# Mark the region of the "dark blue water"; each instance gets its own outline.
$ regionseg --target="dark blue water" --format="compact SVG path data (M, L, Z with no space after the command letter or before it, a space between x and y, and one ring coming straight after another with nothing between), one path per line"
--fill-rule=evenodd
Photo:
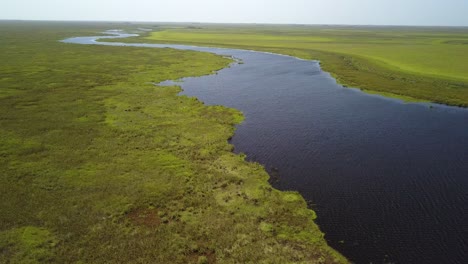
M468 110L434 104L408 104L378 96L367 95L357 90L344 88L320 68L317 62L270 54L236 50L169 45L129 44L132 46L169 47L212 52L241 59L245 64L236 64L213 75L195 78L185 78L181 85L185 94L197 97L209 105L218 104L236 108L244 112L246 119L238 128L232 140L236 152L246 153L249 159L260 162L273 174L272 184L281 190L298 190L318 214L317 221L332 246L356 263L468 263ZM91 38L76 38L65 41L86 44L98 44ZM110 43L110 45L130 45L128 44Z

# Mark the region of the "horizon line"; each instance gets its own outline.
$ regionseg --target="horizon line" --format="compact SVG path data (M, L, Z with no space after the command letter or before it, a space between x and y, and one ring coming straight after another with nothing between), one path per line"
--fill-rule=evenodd
M280 23L258 22L216 22L176 21L155 21L123 20L76 20L72 19L68 20L54 19L4 19L0 18L0 21L42 22L83 22L120 23L151 23L158 24L156 23L165 24L216 24L220 25L224 24L231 25L283 25L306 26L347 26L380 27L437 27L468 28L468 25L423 25L399 24L401 25L393 24L341 24L325 23L321 24L305 23Z

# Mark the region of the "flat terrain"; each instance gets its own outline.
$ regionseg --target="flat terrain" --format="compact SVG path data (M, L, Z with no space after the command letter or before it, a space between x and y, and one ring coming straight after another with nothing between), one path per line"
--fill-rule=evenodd
M169 79L205 75L229 65L230 60L212 54L164 49L92 46L65 44L57 41L71 36L96 35L106 29L126 27L115 23L58 23L7 22L0 22L0 185L0 263L287 263L296 262L319 263L346 263L345 259L326 245L323 235L313 221L315 213L308 209L303 198L295 192L281 192L268 185L268 176L261 165L244 161L244 156L233 154L227 140L234 132L234 125L244 120L241 112L218 106L205 106L196 99L178 95L180 87L159 87L152 84Z
M343 84L407 100L420 100L437 102L451 105L468 106L468 28L387 27L315 26L210 25L196 24L192 26L173 25L155 26L152 33L144 33L142 38L134 38L133 41L181 43L210 46L221 46L268 51L296 56L301 58L321 60L323 69L330 72Z

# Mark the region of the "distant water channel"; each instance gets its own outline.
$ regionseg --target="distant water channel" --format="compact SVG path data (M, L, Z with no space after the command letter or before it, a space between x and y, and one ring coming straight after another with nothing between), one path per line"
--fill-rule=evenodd
M327 73L321 70L318 62L265 53L241 50L172 45L108 43L94 41L100 37L82 37L63 40L68 43L167 48L203 51L234 57L241 60L244 64L235 64L213 75L195 78L184 78L180 84L184 94L197 97L208 105L223 105L241 110L246 116L245 122L239 125L231 142L235 147L235 151L246 153L249 159L263 164L272 176L271 184L282 190L298 190L318 214L317 222L325 233L328 243L356 263L467 263L468 257L468 109L431 104L404 103L400 101L363 93L355 89L343 88ZM116 37L133 35L123 34Z

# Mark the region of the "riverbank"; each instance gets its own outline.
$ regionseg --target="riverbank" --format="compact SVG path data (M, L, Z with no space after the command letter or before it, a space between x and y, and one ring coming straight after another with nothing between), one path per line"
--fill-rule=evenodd
M236 110L218 106L206 106L196 99L178 95L180 87L154 87L153 83L190 76L201 76L226 67L232 60L211 54L197 52L127 47L111 47L65 44L56 41L72 36L93 35L110 27L106 23L95 26L85 23L51 23L3 22L0 27L2 38L0 93L1 168L0 201L0 261L69 263L79 261L89 263L155 262L168 263L246 263L250 262L285 263L297 262L346 263L346 259L327 245L320 230L314 222L315 214L297 192L281 192L269 186L267 173L260 164L245 162L244 156L232 154L232 145L226 140L234 134L234 125L242 121L242 114Z
M76 43L126 46L165 47L210 52L224 56L233 56L244 63L220 71L215 75L184 79L178 83L184 90L183 94L195 96L210 105L222 105L242 110L248 118L246 122L239 125L231 141L237 153L246 153L250 160L260 162L274 174L281 176L271 183L280 190L298 190L306 200L315 202L313 206L320 216L317 220L329 243L357 263L375 263L402 262L421 263L444 262L459 263L466 259L463 247L457 241L463 240L461 222L464 214L466 190L461 183L468 172L464 162L467 125L466 120L467 109L426 103L408 103L343 88L328 73L321 70L317 61L304 60L270 53L235 49L167 44L120 43L110 42L94 42L92 38L75 39ZM400 189L412 196L402 195Z
M301 26L286 26L238 25L232 26L212 25L201 25L195 29L190 27L163 25L156 25L153 32L142 32L142 36L122 41L125 42L170 43L237 48L272 52L321 61L323 70L331 73L343 85L409 101L428 101L457 106L468 107L468 80L465 74L467 70L464 62L468 53L466 45L459 44L455 40L468 38L468 32L462 28L359 27Z

